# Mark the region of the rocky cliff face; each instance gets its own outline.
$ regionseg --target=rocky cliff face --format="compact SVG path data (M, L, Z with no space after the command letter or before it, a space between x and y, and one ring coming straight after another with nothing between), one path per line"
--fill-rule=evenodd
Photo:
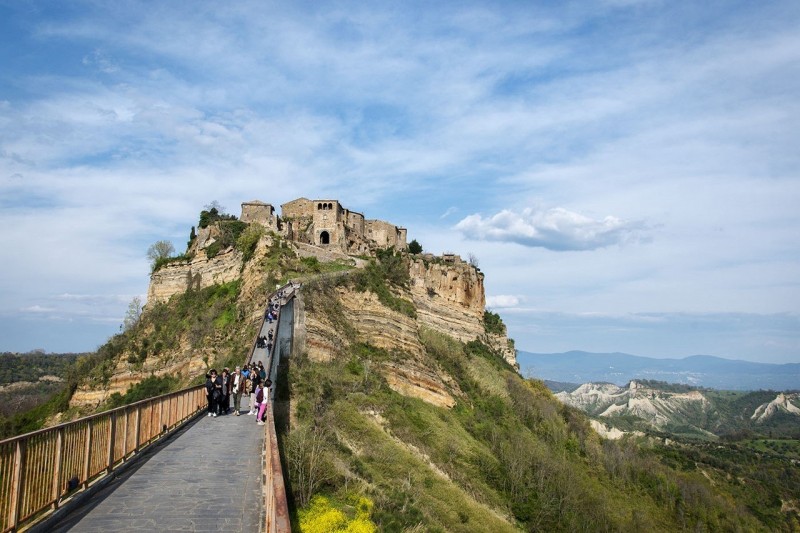
M461 393L447 374L436 363L428 360L419 333L425 329L445 334L463 342L480 340L516 368L515 349L504 334L487 334L484 324L485 299L482 273L456 256L441 258L427 254L408 258L409 280L407 289L393 289L395 296L413 305L413 313L395 311L383 304L373 292L355 290L350 283L330 284L322 301L306 308L301 297L296 312L299 326L295 342L314 360L331 360L355 343L365 343L386 351L405 354L402 363L384 362L376 368L396 391L450 408ZM192 259L165 265L152 275L148 293L148 308L187 292L237 280L240 284L238 319L252 329L261 317L267 285L297 269L303 258L315 258L321 263L348 260L359 269L367 264L363 259L343 257L342 253L332 254L325 248L283 240L267 232L258 241L251 259L244 263L242 253L230 246L209 259L205 250L220 238L210 226L200 230L187 252ZM120 355L102 385L91 381L83 384L73 396L72 406L96 407L114 393L124 394L129 387L149 375L169 375L183 377L187 382L204 371L230 341L223 333L198 343L191 332L184 332L177 344L167 352L137 360L142 345L135 342ZM290 258L294 266L287 266L275 257ZM150 334L152 330L138 332L143 338Z
M592 415L604 418L626 415L633 415L647 422L655 428L663 428L669 424L681 424L692 425L697 414L710 410L712 406L708 399L699 391L671 392L644 386L632 380L627 387L621 387L608 383L585 383L571 393L563 392L554 395L560 400L567 404L580 409Z
M417 312L419 325L451 336L463 342L467 342L479 339L501 354L508 363L517 368L516 351L506 335L489 334L485 331L484 320L485 304L484 275L471 265L462 261L456 256L447 261L428 255L423 257L417 257L411 262L410 269L411 284L409 289Z
M784 413L792 415L800 416L800 393L779 393L774 400L758 406L751 417L752 420L758 423L762 423L766 421L780 413Z
M242 254L231 247L209 260L204 251L200 250L193 259L186 262L168 264L152 274L146 302L150 303L167 301L172 295L184 293L189 287L197 289L220 283L226 283L239 278L242 265Z
M408 291L398 291L397 296L413 302L417 317L413 318L383 305L375 294L367 291L363 292L341 285L328 291L329 301L312 303L310 312L301 306L298 316L300 331L297 338L301 340L299 349L307 352L311 360L330 360L355 342L367 343L382 349L408 354L404 364L383 364L381 370L389 384L396 391L442 406L451 407L460 391L454 389L450 377L439 368L430 369L430 361L425 361L425 351L420 341L420 330L427 329L442 333L464 342L480 340L500 353L511 365L516 367L515 350L505 335L487 335L484 326L484 303L483 276L471 265L461 262L425 261L417 259L410 262L410 282ZM337 323L336 316L346 317L352 331Z

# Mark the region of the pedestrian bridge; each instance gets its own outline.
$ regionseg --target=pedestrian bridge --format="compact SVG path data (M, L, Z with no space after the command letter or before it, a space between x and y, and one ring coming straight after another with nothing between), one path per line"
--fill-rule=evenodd
M0 442L0 531L5 532L22 530L91 532L124 531L212 531L289 532L290 528L284 480L278 449L272 406L267 410L267 423L260 427L252 415L208 417L205 387L200 385ZM293 332L294 296L300 285L289 284L281 289L279 320L270 324L263 318L256 337L273 332L275 341L270 352L258 347L255 339L246 362L262 361L275 385L280 358L290 353ZM278 291L268 297L267 302L278 297ZM247 401L242 397L243 412Z

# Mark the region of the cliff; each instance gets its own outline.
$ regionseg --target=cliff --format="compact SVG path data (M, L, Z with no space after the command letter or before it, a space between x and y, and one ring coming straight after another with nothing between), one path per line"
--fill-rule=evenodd
M136 335L138 339L128 343L112 361L108 361L101 380L85 380L73 395L70 405L84 409L101 406L115 393L121 394L148 375L177 376L186 384L215 362L221 365L232 344L240 346L243 353L251 338L248 333L260 319L264 295L278 281L291 277L328 286L326 301L307 313L301 296L298 312L300 351L306 351L312 360L327 361L347 352L354 344L367 344L387 351L407 354L402 363L381 364L378 369L394 390L441 406L452 407L460 392L446 372L425 360L420 334L426 330L442 333L464 342L479 341L493 348L503 359L516 368L515 350L505 334L488 334L484 323L485 299L482 273L456 256L436 257L430 254L415 256L400 252L391 255L403 261L397 265L402 269L403 285L389 287L393 298L406 304L405 312L387 307L373 291L354 288L352 280L370 264L361 257L352 258L337 249L288 240L273 232L261 231L247 259L237 241L209 255L209 251L225 241L224 228L212 223L199 231L188 247L185 259L168 263L152 273L145 313ZM202 335L192 328L177 335L163 348L161 316L170 306L170 299L191 300L198 291L213 291L215 286L236 283L239 293L228 303L241 319L237 333L214 330ZM263 223L255 219L239 228L240 234ZM210 317L205 323L213 325L220 317ZM331 317L330 309L336 309L337 316ZM237 224L226 219L222 224ZM162 349L153 349L160 341Z

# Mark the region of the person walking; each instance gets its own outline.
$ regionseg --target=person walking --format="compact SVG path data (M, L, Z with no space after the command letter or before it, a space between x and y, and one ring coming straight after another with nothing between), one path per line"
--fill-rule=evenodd
M216 417L217 406L220 400L222 384L220 379L215 369L211 369L208 375L206 383L206 387L208 403L208 417Z
M224 368L220 377L222 383L221 394L221 399L219 407L219 414L228 414L230 407L230 381L229 368Z
M244 376L242 375L240 367L238 365L231 377L231 391L233 395L234 403L234 416L240 416L240 407L242 392L244 390L245 380Z
M258 410L259 404L256 399L257 390L262 384L262 379L255 365L251 365L250 378L252 385L252 392L250 396L250 410L247 415L256 415Z
M266 379L262 388L262 398L259 409L257 417L258 423L260 425L264 425L264 422L268 401L269 403L270 391L272 383L270 379Z
M255 411L247 414L257 414L261 404L263 400L263 388L262 383L259 382L256 386L253 395L254 397L252 405L255 407Z

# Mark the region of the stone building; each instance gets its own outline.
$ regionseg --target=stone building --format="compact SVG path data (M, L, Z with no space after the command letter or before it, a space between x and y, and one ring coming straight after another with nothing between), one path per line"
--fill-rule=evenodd
M274 208L271 204L267 204L258 200L241 203L241 214L240 221L248 223L259 223L274 230L278 230L278 219Z
M281 205L281 216L278 218L272 205L257 201L243 203L241 220L248 223L257 222L278 232L290 240L322 247L331 247L349 254L369 254L373 249L393 247L399 249L407 249L407 230L381 220L366 220L363 214L343 207L338 200L299 198Z

